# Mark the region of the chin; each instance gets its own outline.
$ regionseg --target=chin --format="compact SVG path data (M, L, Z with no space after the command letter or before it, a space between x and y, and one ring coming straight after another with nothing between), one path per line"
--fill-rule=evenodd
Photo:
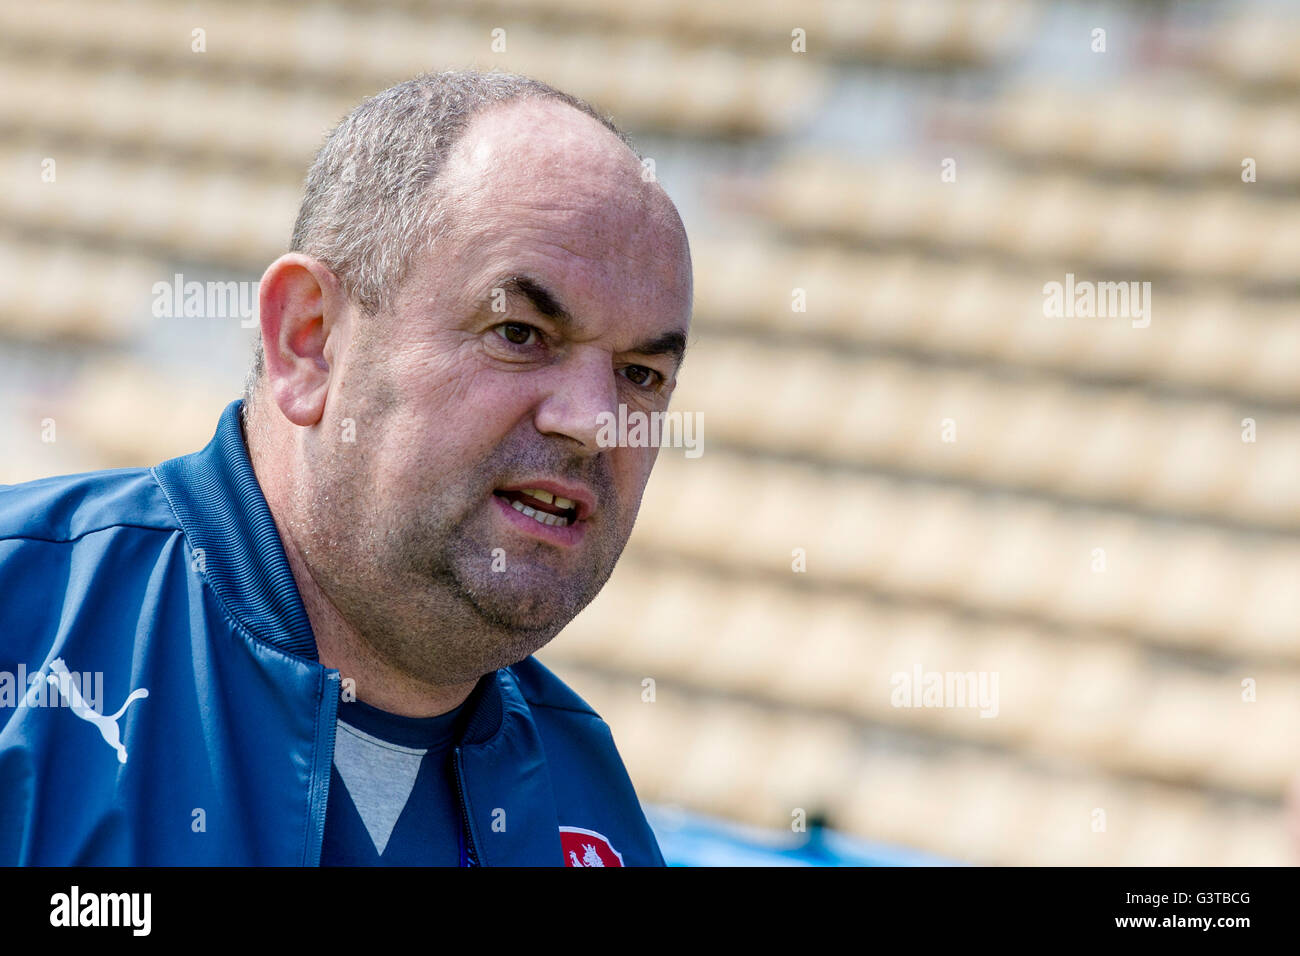
M462 577L462 594L488 623L510 631L545 633L547 640L569 623L595 594L579 599L570 588L557 589L554 584L555 576L539 572L523 575L516 571L473 576L470 580Z
M595 597L612 571L590 554L582 558L571 555L558 558L545 547L509 549L502 570L492 570L493 566L479 556L492 553L489 547L481 545L460 552L454 561L455 575L463 589L480 608L492 610L494 616L517 621L520 627L563 626Z
M516 631L547 632L550 637L557 633L575 617L580 608L557 604L551 595L541 595L534 593L519 594L507 592L494 594L486 598L481 598L475 602L481 613L494 623Z

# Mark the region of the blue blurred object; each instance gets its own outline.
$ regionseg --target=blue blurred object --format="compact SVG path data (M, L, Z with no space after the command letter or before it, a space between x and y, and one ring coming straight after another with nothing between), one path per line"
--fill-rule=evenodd
M965 864L912 850L849 837L823 826L814 818L809 820L807 832L799 833L748 826L670 806L645 804L644 810L669 866L952 866Z

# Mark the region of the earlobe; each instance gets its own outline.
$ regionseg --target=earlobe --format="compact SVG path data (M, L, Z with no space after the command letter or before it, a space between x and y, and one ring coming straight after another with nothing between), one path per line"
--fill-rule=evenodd
M338 280L319 260L297 253L288 253L272 263L262 277L259 293L262 338L268 384L275 403L288 420L302 427L312 427L323 418L332 370L327 343L343 319Z

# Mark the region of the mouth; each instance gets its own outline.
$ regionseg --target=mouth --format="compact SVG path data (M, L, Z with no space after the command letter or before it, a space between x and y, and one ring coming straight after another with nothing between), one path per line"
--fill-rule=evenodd
M573 547L583 541L595 508L593 495L585 486L532 477L512 487L502 487L494 490L492 497L504 519L527 537L562 548Z
M493 494L507 503L516 511L542 525L554 527L568 527L578 522L580 511L579 502L539 488L528 488L524 489L496 489Z

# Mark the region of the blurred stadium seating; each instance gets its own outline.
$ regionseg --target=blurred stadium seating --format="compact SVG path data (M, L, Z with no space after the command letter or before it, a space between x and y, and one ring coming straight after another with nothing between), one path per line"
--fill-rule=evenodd
M672 863L1288 864L1296 861L1284 827L1284 791L1300 764L1300 12L1285 3L1004 0L640 0L518 0L330 3L47 0L0 6L0 482L158 461L200 447L241 385L254 333L240 317L155 317L155 282L253 280L287 246L305 170L324 133L360 98L419 71L476 65L526 72L593 100L629 130L684 214L696 261L696 327L673 408L703 413L705 453L696 460L664 448L628 551L603 594L539 656L606 716ZM1149 328L1118 318L1044 318L1042 288L1066 276L1153 283ZM998 674L999 712L892 706L891 674L930 671ZM806 30L806 53L791 50L794 29Z

